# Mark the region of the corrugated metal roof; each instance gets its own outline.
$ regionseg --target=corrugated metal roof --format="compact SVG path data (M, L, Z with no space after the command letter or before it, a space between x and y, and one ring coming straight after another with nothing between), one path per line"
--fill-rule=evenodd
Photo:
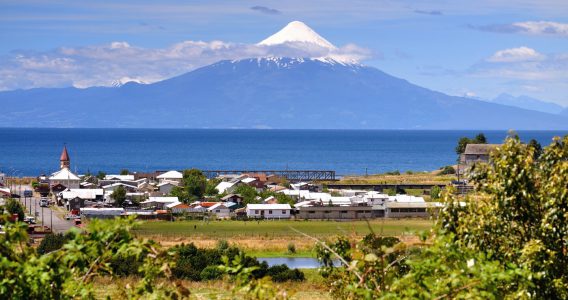
M500 144L467 144L465 149L464 154L469 155L488 155L491 151L500 146L502 145Z

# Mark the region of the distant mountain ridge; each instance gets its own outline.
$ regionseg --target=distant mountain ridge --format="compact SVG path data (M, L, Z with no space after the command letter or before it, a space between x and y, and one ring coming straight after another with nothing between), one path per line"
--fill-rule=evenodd
M329 50L328 54L311 57L264 57L218 62L173 78L150 84L139 84L135 82L121 83L114 87L39 89L0 92L0 102L3 106L0 127L76 127L121 128L262 128L319 129L568 129L568 117L460 97L454 97L418 86L334 53L338 49L301 22L293 22L263 43L299 43L299 47L320 47Z
M562 106L554 103L543 101L538 99L523 95L515 97L515 96L506 93L502 93L497 97L491 100L491 102L506 105L532 110L554 114L559 114L565 108Z
M447 95L420 87L371 67L310 58L253 58L236 61L222 61L173 78L152 84L129 83L117 88L88 88L38 89L4 92L0 93L0 103L5 104L4 117L0 119L0 127L119 127L162 128L256 128L427 129L568 129L568 118L507 106Z

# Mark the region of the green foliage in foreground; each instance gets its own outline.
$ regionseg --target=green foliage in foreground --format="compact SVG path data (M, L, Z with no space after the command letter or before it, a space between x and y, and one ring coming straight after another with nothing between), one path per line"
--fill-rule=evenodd
M69 234L69 240L59 249L42 255L27 243L29 239L26 233L27 226L22 223L7 223L4 228L5 234L0 236L0 299L70 299L74 298L91 299L95 297L91 281L99 276L116 276L110 266L111 261L122 255L134 255L142 260L139 270L141 278L135 286L121 287L120 293L123 298L164 298L179 299L189 296L189 292L181 286L176 286L168 280L171 276L169 254L159 250L158 245L152 242L137 239L129 232L135 221L131 219L104 222L95 220L91 221L83 233L73 229ZM155 283L158 277L165 278L164 283Z
M432 232L422 234L420 243L409 246L399 243L385 243L383 238L372 234L362 241L350 241L343 238L330 245L320 243L318 258L327 263L332 253L343 260L346 268L334 268L328 262L323 270L335 298L399 299L403 298L438 299L568 299L568 137L557 139L538 156L534 152L539 150L534 147L523 145L517 137L512 137L499 149L492 154L492 164L475 166L473 179L477 192L475 196L463 199L453 194L451 189L442 193L446 207L441 212ZM378 242L374 247L368 247L372 239Z
M20 202L15 199L9 199L6 201L5 206L6 211L11 215L17 214L18 218L19 221L23 221L25 216L24 209Z

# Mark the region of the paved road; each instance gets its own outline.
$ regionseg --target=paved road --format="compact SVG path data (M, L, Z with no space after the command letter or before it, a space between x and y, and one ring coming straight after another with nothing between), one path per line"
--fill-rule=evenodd
M70 229L73 225L72 221L65 220L63 217L59 217L57 213L53 211L51 207L39 207L39 198L31 198L31 214L30 211L30 198L25 199L23 197L19 199L26 208L26 215L36 216L37 225L42 225L48 226L53 229L54 232L57 233L65 232ZM26 203L24 204L24 200Z

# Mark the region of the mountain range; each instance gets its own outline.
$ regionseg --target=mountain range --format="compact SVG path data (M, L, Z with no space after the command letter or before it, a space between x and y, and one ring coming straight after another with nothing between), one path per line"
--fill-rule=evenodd
M506 105L518 107L526 109L549 113L554 114L558 114L562 112L565 108L562 106L551 102L543 101L538 99L523 95L518 96L514 96L506 93L503 93L491 100L491 102Z
M28 127L171 128L271 128L338 129L568 129L568 117L554 114L448 95L417 86L403 79L394 77L379 70L336 55L329 51L330 55L315 57L262 57L230 61L221 61L166 80L150 84L130 82L115 87L67 88L46 88L0 92L0 98L3 108L3 116L0 120L0 127ZM305 47L311 44L332 50L338 49L302 22L294 22L259 44L293 43Z

